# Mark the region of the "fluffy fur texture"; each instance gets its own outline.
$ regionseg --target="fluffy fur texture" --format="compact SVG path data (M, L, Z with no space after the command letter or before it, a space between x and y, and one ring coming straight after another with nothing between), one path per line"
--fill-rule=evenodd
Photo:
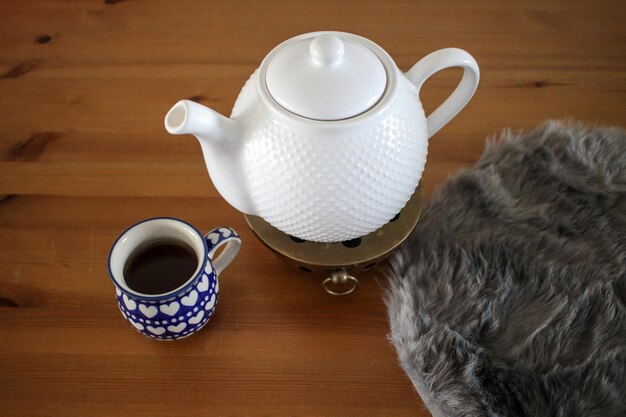
M391 258L390 287L386 297L392 340L403 367L434 417L446 416L626 416L626 132L618 128L588 128L576 123L548 122L536 130L523 136L505 132L498 143L490 142L476 166L453 177L437 191L425 209L421 221L406 243Z

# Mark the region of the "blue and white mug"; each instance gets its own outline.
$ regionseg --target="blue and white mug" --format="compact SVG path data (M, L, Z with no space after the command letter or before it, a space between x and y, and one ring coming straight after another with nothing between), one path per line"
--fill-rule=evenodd
M204 236L192 225L179 219L162 217L145 220L130 227L119 236L112 247L109 256L109 274L116 288L117 301L122 314L135 329L146 336L160 340L172 340L187 337L201 329L214 313L219 297L219 285L218 276L233 260L239 252L241 241L237 233L229 227L216 228ZM126 284L124 277L124 268L129 257L139 246L159 240L177 240L192 248L198 257L198 266L193 275L181 286L168 292L160 294L143 294L132 289ZM226 245L221 253L215 258L216 250L223 245Z

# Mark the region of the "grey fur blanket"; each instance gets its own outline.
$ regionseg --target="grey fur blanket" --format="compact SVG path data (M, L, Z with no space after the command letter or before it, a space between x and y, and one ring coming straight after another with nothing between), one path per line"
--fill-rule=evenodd
M427 206L422 219L406 243L391 258L390 287L386 298L390 323L390 336L405 370L433 416L626 416L626 132L618 128L588 128L575 123L549 122L526 135L504 134L498 143L490 142L475 168L455 175L437 191Z

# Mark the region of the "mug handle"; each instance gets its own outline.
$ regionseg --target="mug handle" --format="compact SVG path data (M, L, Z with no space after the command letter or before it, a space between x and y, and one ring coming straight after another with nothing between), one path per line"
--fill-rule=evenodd
M211 260L215 272L219 275L234 259L240 250L241 240L238 234L234 229L227 227L219 227L208 232L205 236L208 252L208 256ZM227 245L222 252L217 258L213 259L216 250L225 244Z
M435 73L441 70L452 67L462 67L464 70L463 76L458 86L448 98L433 112L427 118L427 123L428 139L436 133L461 111L466 105L472 97L477 88L480 76L479 68L477 63L473 57L466 51L456 48L446 48L434 52L426 56L417 62L406 74L407 78L418 88L418 94L424 82Z

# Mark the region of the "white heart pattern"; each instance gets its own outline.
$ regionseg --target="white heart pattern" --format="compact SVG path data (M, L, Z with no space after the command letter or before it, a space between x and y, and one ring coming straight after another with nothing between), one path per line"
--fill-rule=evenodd
M161 327L159 327L155 328L151 326L147 326L147 330L156 335L162 335L166 330L165 328Z
M128 310L135 310L137 307L137 305L135 301L131 299L125 294L124 293L123 298L124 302Z
M115 290L116 290L116 294L117 296L121 296L122 294L122 293L119 288L116 287Z
M178 302L175 301L169 304L163 304L159 307L161 312L170 316L174 316L178 311L180 308L180 306Z
M189 295L182 298L181 301L183 305L188 306L193 306L196 302L198 298L198 293L194 290L192 290L189 294Z
M144 326L140 323L134 322L133 320L129 319L129 321L133 327L134 325L134 327L139 330L143 330L144 328Z
M207 274L211 274L213 270L213 268L211 262L207 262L204 272Z
M232 233L230 229L226 228L220 228L219 231L222 235L224 238L229 237Z
M197 287L200 292L206 292L208 289L209 285L209 281L207 276L205 275L203 275Z
M180 332L185 328L187 324L184 322L182 322L175 326L171 325L167 327L167 330L171 332L176 333Z
M205 310L209 310L213 308L215 304L216 299L216 295L214 294L213 294L210 299L205 306Z
M210 242L214 245L219 241L220 237L221 236L217 233L213 232L214 233L210 233L207 237Z
M201 321L204 316L205 312L201 310L196 316L189 319L189 324L193 325L197 324Z
M154 306L148 306L141 304L139 304L139 309L144 316L148 318L152 318L153 317L158 313L158 309Z

